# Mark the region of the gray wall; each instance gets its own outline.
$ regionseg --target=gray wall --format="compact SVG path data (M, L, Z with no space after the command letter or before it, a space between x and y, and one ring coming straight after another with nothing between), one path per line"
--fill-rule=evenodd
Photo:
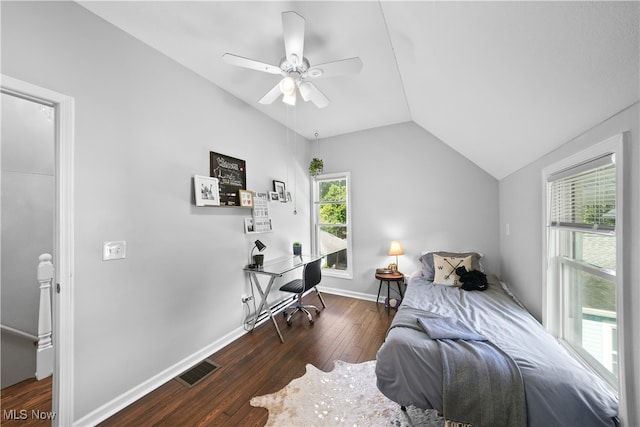
M1 242L1 308L2 324L38 336L39 287L36 272L39 256L43 253L53 254L54 227L54 120L52 108L2 93L1 156L2 163L1 192L2 221ZM32 340L2 332L2 388L33 376L36 370L35 359L36 350Z
M626 205L624 231L627 248L625 262L629 269L625 277L624 307L627 317L624 321L627 351L627 380L633 382L633 391L628 397L633 419L627 420L627 425L640 425L640 409L638 405L640 378L640 317L637 309L640 305L640 223L640 109L637 103L572 140L553 152L500 181L500 247L502 275L525 305L540 321L543 317L542 284L542 253L543 220L542 203L542 169L583 149L627 130L629 138L626 155L627 179L625 186L624 201ZM510 235L506 236L506 224L510 226Z
M297 176L298 215L293 215L292 204L270 204L275 232L258 235L267 246L266 258L289 253L292 241L300 241L309 248L309 181L307 175L307 141L298 135L297 159L291 142L287 148L286 128L72 2L2 2L2 73L75 98L75 287L72 291L75 310L75 349L74 419L78 420L191 355L241 328L243 311L240 296L248 291L248 282L243 269L256 235L248 236L243 233L243 220L251 211L238 208L196 208L193 203L192 174L209 175L209 150L247 160L248 188L259 191L270 190L273 179L285 181ZM100 254L103 241L127 240L127 259L103 262Z
M324 173L350 171L351 175L354 267L353 280L323 277L323 285L349 292L376 295L379 283L374 277L375 269L395 261L395 257L387 256L391 240L399 240L406 254L398 258L400 270L406 274L419 269L418 259L422 251L435 250L477 250L484 254L483 262L487 271L499 274L498 207L498 181L419 126L410 122L324 139L312 144L311 154L324 160Z

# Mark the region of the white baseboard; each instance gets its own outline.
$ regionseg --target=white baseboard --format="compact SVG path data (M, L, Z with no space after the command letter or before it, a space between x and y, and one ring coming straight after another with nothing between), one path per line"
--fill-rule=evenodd
M376 298L371 294L367 294L359 292L355 292L337 288L332 288L319 285L318 288L321 292L343 296L364 300L369 301L376 302Z
M241 326L211 344L187 357L151 378L110 401L78 420L74 421L73 426L94 426L105 420L138 400L156 389L168 381L179 375L247 333ZM322 292L375 302L375 298L373 295L333 288L318 286L319 290ZM258 325L268 320L268 317L257 323Z
M175 377L194 366L198 363L242 336L247 332L241 326L211 344L187 357L151 378L103 405L80 419L74 421L72 426L94 426L120 411Z

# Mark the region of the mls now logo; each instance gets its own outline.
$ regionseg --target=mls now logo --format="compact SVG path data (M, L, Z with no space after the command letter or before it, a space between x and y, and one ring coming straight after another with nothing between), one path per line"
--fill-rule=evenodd
M10 410L3 410L3 419L8 420L25 420L29 418L33 419L44 420L52 420L56 418L56 413L51 411L47 411L33 410L30 412L27 410L20 410L12 409Z
M3 419L8 420L26 420L28 417L28 411L26 410L20 410L12 409L10 410L3 410Z

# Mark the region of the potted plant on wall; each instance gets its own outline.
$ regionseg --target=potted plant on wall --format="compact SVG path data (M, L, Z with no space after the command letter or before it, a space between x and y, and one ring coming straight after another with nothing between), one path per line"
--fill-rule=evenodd
M310 163L309 167L309 171L312 176L316 176L323 171L323 160L318 158L313 158Z
M302 246L300 242L294 242L293 245L293 254L296 255L301 255L302 253Z

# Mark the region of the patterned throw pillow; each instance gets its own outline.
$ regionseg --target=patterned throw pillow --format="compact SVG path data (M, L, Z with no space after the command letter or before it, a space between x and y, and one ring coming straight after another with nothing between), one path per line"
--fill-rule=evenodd
M435 272L433 283L436 284L450 286L460 286L459 277L455 272L456 268L463 266L469 271L472 270L472 256L462 257L441 256L433 253L434 272Z
M431 251L429 252L424 252L419 259L422 268L423 276L429 281L433 282L435 274L433 262L433 255L435 254L446 257L454 257L463 258L468 256L472 256L472 270L478 270L485 273L481 260L483 256L481 253L472 251L462 252L438 251Z

